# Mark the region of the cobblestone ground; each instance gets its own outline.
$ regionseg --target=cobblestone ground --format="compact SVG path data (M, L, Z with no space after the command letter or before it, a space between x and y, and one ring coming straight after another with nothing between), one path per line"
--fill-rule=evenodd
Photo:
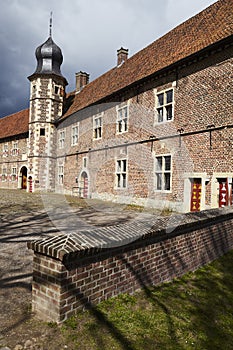
M63 232L96 226L103 226L126 222L135 218L139 214L134 211L125 210L126 208L118 205L108 204L98 201L86 201L70 197L52 194L46 195L27 193L21 190L0 190L0 218L1 222L0 231L0 350L11 350L34 349L49 350L66 349L67 345L63 343L62 335L55 333L59 331L35 320L30 313L31 293L32 265L32 251L27 249L27 242L38 238L38 237L54 235Z

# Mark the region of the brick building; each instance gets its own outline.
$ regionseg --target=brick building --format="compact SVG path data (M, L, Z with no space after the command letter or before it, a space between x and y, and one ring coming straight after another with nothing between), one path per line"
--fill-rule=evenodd
M62 53L51 37L36 50L37 67L34 73L28 78L30 82L30 105L28 109L0 119L0 188L20 188L30 191L42 190L77 195L86 198L94 198L161 208L165 207L182 212L195 211L232 204L233 159L232 155L233 137L233 56L233 21L232 0L219 0L205 10L188 20L131 57L128 57L128 49L120 48L117 52L117 62L116 66L95 80L89 83L89 74L81 71L76 74L76 91L66 94L65 90L67 83L60 70L62 62Z

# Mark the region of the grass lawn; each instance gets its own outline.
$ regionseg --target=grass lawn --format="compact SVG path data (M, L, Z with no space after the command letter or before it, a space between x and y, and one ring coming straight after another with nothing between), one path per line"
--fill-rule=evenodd
M132 296L124 294L101 303L93 309L81 312L71 318L62 326L61 331L69 349L93 350L91 349L108 350L116 349L131 350L141 349L150 350L188 349L213 350L233 350L233 272L232 268L233 256L233 250L223 257L193 273L188 273L184 277L162 285L144 290Z

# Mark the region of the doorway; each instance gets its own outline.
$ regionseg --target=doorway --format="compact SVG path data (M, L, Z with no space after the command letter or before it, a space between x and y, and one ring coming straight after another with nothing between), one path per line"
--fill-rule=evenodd
M80 196L83 198L87 198L88 196L88 176L86 172L84 170L81 175L80 186Z
M24 166L23 166L20 171L21 184L20 187L21 189L25 189L26 191L27 187L27 168Z
M201 203L201 195L202 187L201 178L194 178L192 179L191 196L190 211L193 212L200 211Z

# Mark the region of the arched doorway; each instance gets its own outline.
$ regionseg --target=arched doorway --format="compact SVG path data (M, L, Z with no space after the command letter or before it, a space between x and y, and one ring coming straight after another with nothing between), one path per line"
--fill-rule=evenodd
M24 166L23 166L20 171L20 177L21 181L20 186L21 189L25 189L26 191L27 187L27 168Z
M83 198L87 198L88 196L88 176L86 172L84 170L81 175L80 184L80 196Z

